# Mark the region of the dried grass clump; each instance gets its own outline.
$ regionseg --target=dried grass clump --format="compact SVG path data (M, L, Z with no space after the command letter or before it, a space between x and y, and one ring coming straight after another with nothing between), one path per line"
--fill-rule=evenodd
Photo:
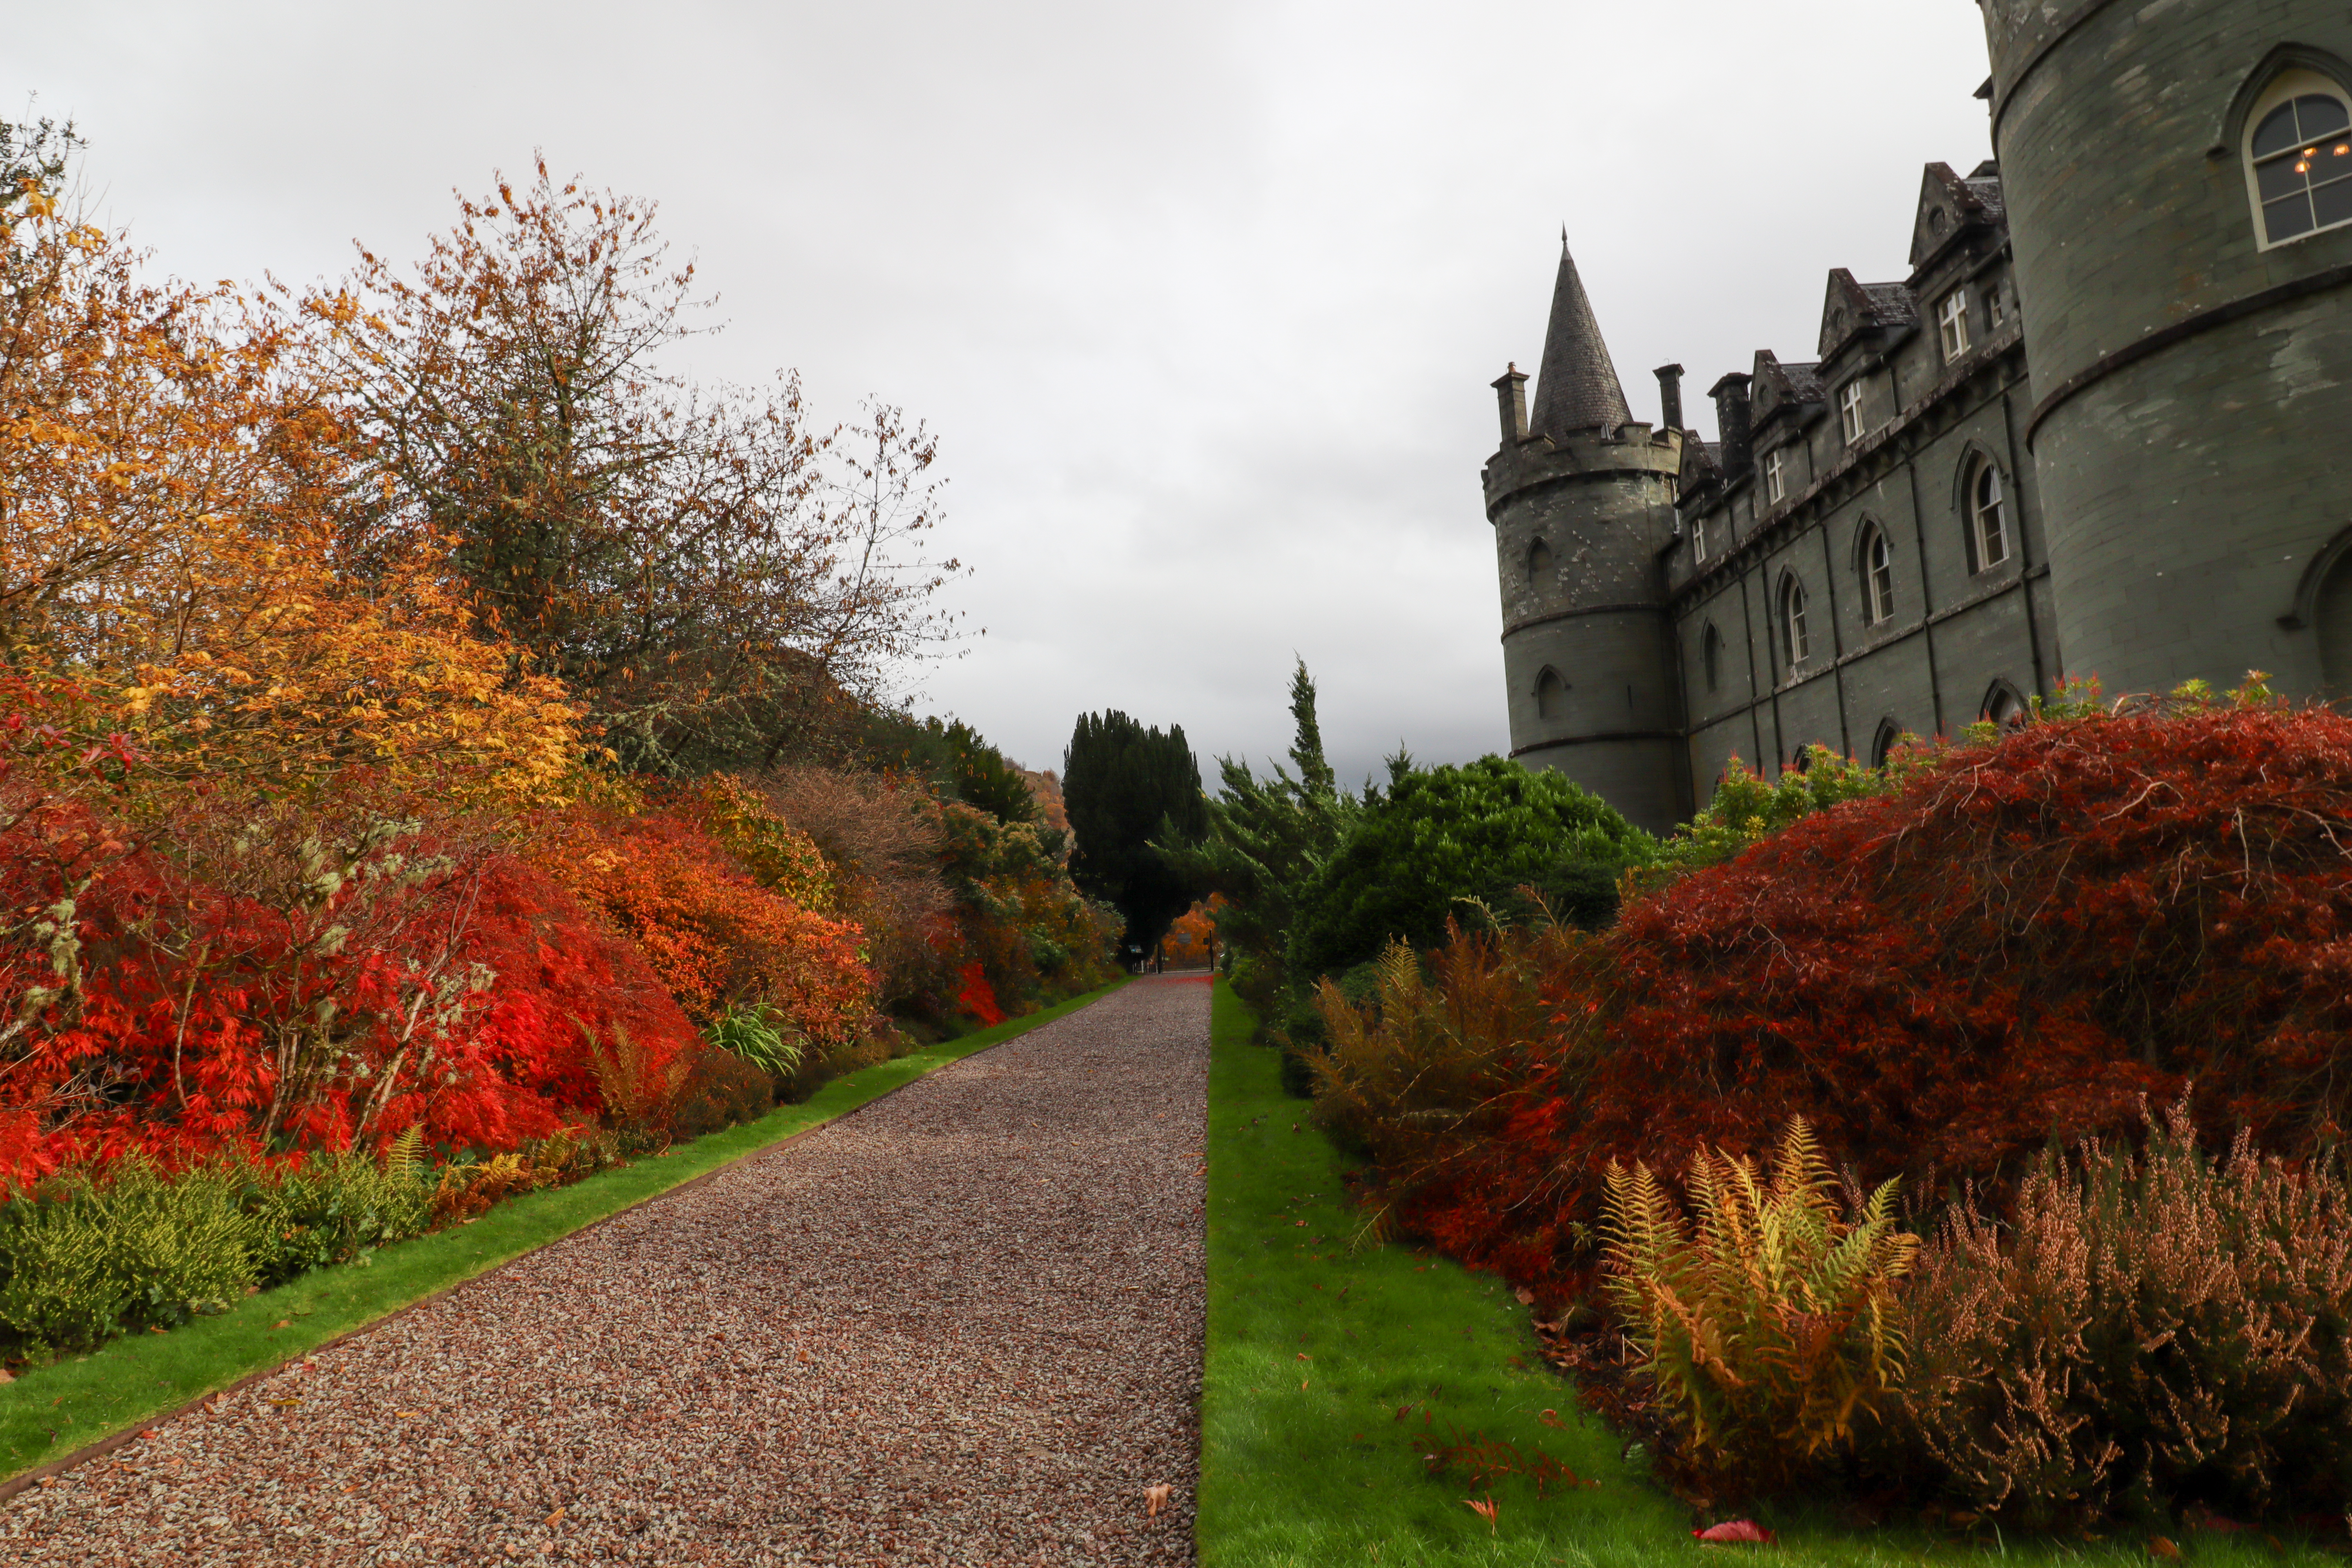
M2332 1159L2301 1171L2255 1153L2242 1132L2219 1165L2200 1152L2186 1100L2147 1124L2146 1149L2137 1154L2085 1142L2070 1160L2051 1156L2021 1183L2005 1225L1965 1203L1948 1214L1904 1298L1904 1319L1917 1356L1901 1401L1899 1441L1971 1508L2041 1526L2075 1522L2117 1511L2147 1515L2193 1503L2240 1515L2299 1511L2342 1515L2352 1502L2352 1355L2347 1355L2347 1309L2352 1309L2352 1196Z

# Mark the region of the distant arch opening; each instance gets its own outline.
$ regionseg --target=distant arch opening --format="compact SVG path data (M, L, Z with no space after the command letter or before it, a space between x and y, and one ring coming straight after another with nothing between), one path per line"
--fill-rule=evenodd
M2352 697L2352 552L2341 552L2324 578L2314 601L2310 621L2316 634L2323 692L2330 700L2340 701Z
M1539 672L1535 684L1534 694L1538 715L1544 719L1556 719L1563 715L1568 687L1554 669L1547 667Z
M1526 572L1531 586L1541 586L1553 571L1554 565L1553 552L1546 541L1538 537L1528 547L1526 559Z
M1901 742L1904 732L1901 727L1892 717L1882 720L1874 734L1870 757L1870 765L1874 769L1885 768L1893 751Z
M1709 693L1717 691L1720 684L1723 644L1723 638L1716 626L1710 622L1705 629L1702 640L1702 661L1705 687Z
M1992 722L2005 730L2021 727L2030 716L2032 705L2017 687L2006 679L1998 679L1989 689L1980 709L1980 718Z

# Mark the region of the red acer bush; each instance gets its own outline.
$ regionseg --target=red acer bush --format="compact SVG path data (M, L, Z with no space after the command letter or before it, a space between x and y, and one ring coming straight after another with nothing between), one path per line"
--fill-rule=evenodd
M2246 701L2050 721L1930 758L1895 790L1809 816L1738 856L1627 905L1610 932L1564 948L1541 984L1555 1022L1502 1100L1497 1131L1402 1204L1404 1220L1458 1253L1528 1279L1560 1280L1583 1269L1609 1160L1671 1163L1697 1144L1760 1150L1790 1118L1803 1116L1864 1179L2014 1175L2050 1141L2133 1135L2142 1095L2167 1103L2195 1084L2198 1119L2217 1143L2247 1127L2260 1146L2290 1154L2340 1137L2352 1117L2352 720L2327 710Z

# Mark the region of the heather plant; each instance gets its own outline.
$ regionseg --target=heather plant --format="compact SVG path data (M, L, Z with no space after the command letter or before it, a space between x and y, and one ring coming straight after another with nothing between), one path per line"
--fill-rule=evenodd
M262 1225L240 1205L237 1175L228 1166L198 1168L171 1178L142 1158L121 1159L103 1173L77 1173L52 1177L0 1207L0 1343L13 1355L37 1355L49 1350L88 1350L125 1331L174 1325L240 1295L257 1279L255 1256Z
M2148 1516L2194 1504L2231 1515L2345 1514L2352 1499L2352 1192L2332 1157L2300 1168L2256 1153L2242 1131L2218 1163L2201 1152L2186 1100L2147 1121L2139 1151L2087 1142L2068 1157L2050 1153L2021 1181L2003 1220L1969 1201L1946 1215L1902 1299L1899 1318L1915 1356L1880 1462L1923 1471L1969 1509L2040 1526L2081 1523L2115 1511Z
M1865 1426L1885 1410L1904 1376L1908 1342L1895 1309L1895 1285L1911 1268L1918 1241L1895 1225L1893 1182L1843 1204L1811 1131L1800 1120L1791 1121L1768 1173L1750 1159L1700 1148L1688 1167L1688 1215L1645 1164L1609 1165L1605 1231L1609 1293L1624 1323L1626 1339L1698 1466L1737 1481L1783 1484L1850 1451Z

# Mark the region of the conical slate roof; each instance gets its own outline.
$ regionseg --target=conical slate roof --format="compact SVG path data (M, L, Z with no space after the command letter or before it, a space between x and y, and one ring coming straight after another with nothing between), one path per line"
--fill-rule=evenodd
M1532 433L1555 437L1571 431L1617 427L1632 421L1630 410L1563 235L1561 256L1531 423Z

